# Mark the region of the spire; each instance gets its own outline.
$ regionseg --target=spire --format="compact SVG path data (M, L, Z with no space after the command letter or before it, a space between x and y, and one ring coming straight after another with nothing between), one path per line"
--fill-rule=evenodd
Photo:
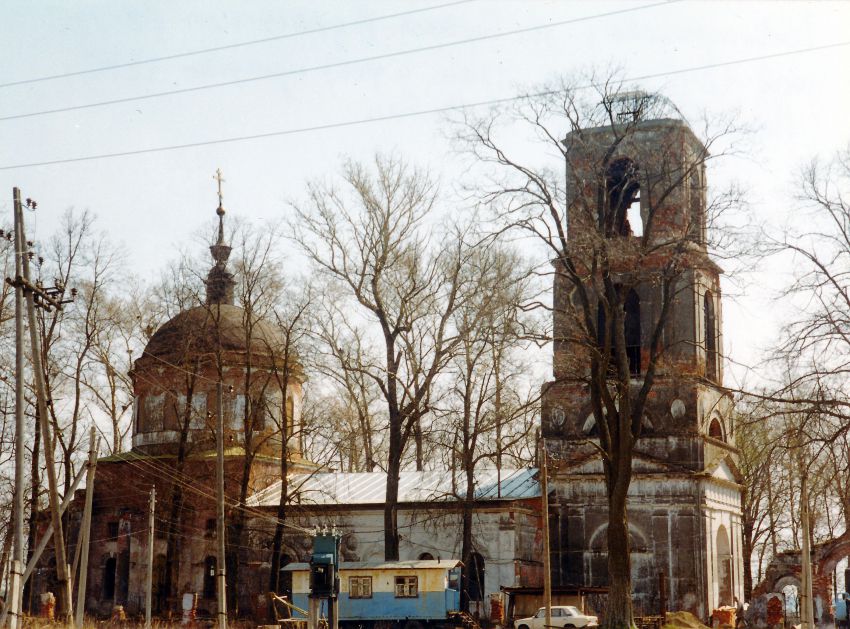
M217 182L217 190L219 202L216 212L219 218L218 235L216 243L209 248L215 263L208 274L206 282L207 304L233 304L235 281L231 273L227 270L226 265L232 248L224 243L224 232L223 221L224 215L222 185L224 181L221 171L217 169L213 177Z

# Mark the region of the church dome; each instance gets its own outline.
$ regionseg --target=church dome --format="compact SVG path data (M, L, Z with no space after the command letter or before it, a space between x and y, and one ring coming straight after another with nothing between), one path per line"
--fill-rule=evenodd
M161 326L150 339L142 356L169 362L180 361L192 357L202 358L206 356L215 357L218 352L243 354L249 351L256 356L271 356L279 353L283 345L283 337L274 327L263 321L248 322L245 309L234 305L225 303L200 305L181 312Z

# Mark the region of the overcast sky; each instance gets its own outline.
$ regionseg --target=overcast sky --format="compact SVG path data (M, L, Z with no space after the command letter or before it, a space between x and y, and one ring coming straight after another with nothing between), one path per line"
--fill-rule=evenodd
M752 215L781 224L795 215L795 177L800 167L816 155L828 157L850 141L850 2L572 2L562 1L306 2L108 1L2 3L4 31L0 77L0 208L2 224L11 221L11 187L17 186L40 203L36 216L28 215L30 237L47 238L66 208L91 209L114 241L124 244L131 269L149 279L212 218L216 203L213 172L223 169L226 210L252 220L275 220L287 216L287 201L301 196L305 180L332 176L345 156L367 160L375 151L394 151L434 172L448 190L457 178L457 162L449 149L445 114L394 116L510 97L521 88L594 67L617 66L625 77L654 77L637 81L643 88L664 92L690 120L704 113L734 114L754 131L747 138L747 154L711 172L709 185L738 180L747 188ZM752 362L772 334L770 293L749 288L733 302L724 303L726 351L742 362ZM777 284L787 269L765 266L751 286ZM189 144L201 146L93 159L83 158ZM139 100L135 97L222 83L228 85ZM121 68L46 79L55 76L115 65ZM259 135L264 138L212 144L208 142ZM145 59L175 57L152 63L125 65ZM76 108L113 99L125 102ZM381 117L393 119L346 124Z

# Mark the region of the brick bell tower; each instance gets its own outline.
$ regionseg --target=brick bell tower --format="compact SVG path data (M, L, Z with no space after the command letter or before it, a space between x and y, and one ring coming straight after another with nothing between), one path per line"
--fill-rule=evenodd
M613 150L606 175L608 203L616 204L613 231L622 243L626 263L614 271L632 279L624 303L625 341L633 390L642 386L652 337L662 303L660 275L668 260L652 251L674 241L685 243L678 251L680 265L667 324L663 328L663 349L636 446L628 504L635 614L656 615L660 609L659 574L665 575L668 610L687 610L704 619L717 607L743 599L743 567L741 547L741 498L730 394L723 388L720 269L709 257L706 242L705 148L684 120L668 111L662 115L641 115L629 123L630 131L620 138L620 127L604 126L571 132L564 141L567 150L568 242L576 250L594 247L600 231L592 214L595 174L601 151ZM551 546L554 584L607 586L607 499L596 426L587 385L588 351L571 310L571 285L563 274L554 274L554 380L543 387L542 432L552 463ZM628 252L648 228L652 237L634 269Z

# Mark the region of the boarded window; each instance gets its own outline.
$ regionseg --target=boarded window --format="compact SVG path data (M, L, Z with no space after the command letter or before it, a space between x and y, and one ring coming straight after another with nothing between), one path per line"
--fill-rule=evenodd
M143 423L147 432L159 431L163 431L164 405L165 397L164 393L159 395L149 395L144 398L143 409L144 421Z
M418 597L418 576L395 576L395 598L413 598Z
M372 598L372 577L368 576L353 576L349 578L349 598Z
M206 426L207 412L207 397L206 393L194 393L191 402L192 407L189 424L189 429L204 429ZM184 398L184 406L185 404L185 396Z

